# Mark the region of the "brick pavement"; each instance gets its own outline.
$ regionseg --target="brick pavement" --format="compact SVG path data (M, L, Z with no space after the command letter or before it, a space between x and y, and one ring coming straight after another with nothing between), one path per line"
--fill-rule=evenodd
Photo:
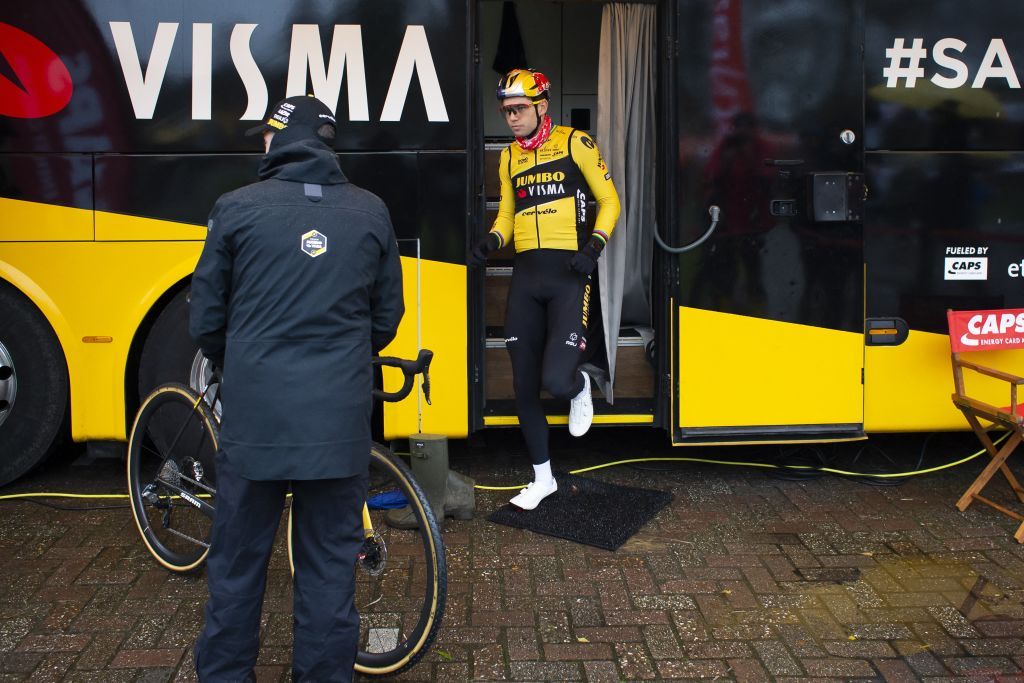
M508 499L506 494L482 492L474 520L445 522L449 569L449 600L442 631L425 661L399 678L408 681L590 681L714 679L727 680L1024 680L1024 549L1011 539L1014 522L979 504L962 514L951 505L983 463L975 463L885 489L833 477L801 481L780 480L749 468L654 463L661 471L617 467L586 475L612 482L671 490L676 500L618 552L612 553L485 522L485 515ZM204 575L176 576L159 569L141 546L128 510L59 511L25 503L5 503L0 510L0 681L193 681L190 646L199 628L205 593ZM771 449L669 449L661 436L599 433L573 443L556 438L557 465L569 467L646 454L747 459L771 457ZM291 616L286 552L280 542L272 560L258 673L260 681L288 680ZM513 431L487 437L492 445L466 451L464 444L453 444L453 464L485 483L515 483L527 468ZM122 485L120 464L104 460L85 467L60 462L2 492L74 486L79 491L117 491ZM949 460L965 452L972 442L955 434L932 448L929 464ZM921 439L890 437L873 440L913 466ZM850 462L851 446L824 453Z

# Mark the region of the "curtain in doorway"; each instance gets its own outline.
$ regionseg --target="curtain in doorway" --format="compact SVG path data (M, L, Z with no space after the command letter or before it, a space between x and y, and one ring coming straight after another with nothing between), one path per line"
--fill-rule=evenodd
M597 140L618 192L622 209L614 233L599 262L600 289L604 331L608 355L610 378L604 392L609 402L613 401L617 341L620 327L635 327L643 334L645 343L653 336L650 294L653 250L655 164L656 6L652 4L612 4L604 5L601 26L598 86Z
M529 64L526 54L519 23L517 19L515 4L509 0L503 2L502 13L502 19L496 52L492 65L492 69L503 76L513 69L520 68L526 68Z

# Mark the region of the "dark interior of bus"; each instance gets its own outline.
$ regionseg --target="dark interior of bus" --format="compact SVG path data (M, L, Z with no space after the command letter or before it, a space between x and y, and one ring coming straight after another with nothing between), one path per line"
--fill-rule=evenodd
M498 160L502 149L514 140L497 107L494 92L498 79L510 65L525 55L525 66L544 72L552 82L549 113L554 124L576 128L594 137L612 173L623 208L610 244L603 255L598 286L601 313L590 327L590 339L600 335L602 342L584 358L596 381L592 383L596 414L627 416L652 424L659 398L656 378L666 353L656 351L658 327L664 327L652 236L655 220L655 67L657 6L653 3L556 2L540 0L481 0L477 15L479 55L477 88L484 143L482 149L483 218L475 233L480 236L493 225L499 199ZM483 343L478 339L479 366L483 368L482 417L515 415L512 376L503 330L507 295L513 270L514 245L509 245L490 257L478 288L471 287L471 305L482 319ZM547 414L565 414L568 405L554 401L545 392ZM597 212L593 200L587 213L589 233Z

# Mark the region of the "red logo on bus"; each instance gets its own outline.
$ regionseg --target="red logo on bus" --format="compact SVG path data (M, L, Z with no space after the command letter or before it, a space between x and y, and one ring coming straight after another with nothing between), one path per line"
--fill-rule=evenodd
M18 118L39 118L51 115L63 109L71 99L73 86L70 74L66 66L52 50L33 36L13 26L0 22L0 115Z

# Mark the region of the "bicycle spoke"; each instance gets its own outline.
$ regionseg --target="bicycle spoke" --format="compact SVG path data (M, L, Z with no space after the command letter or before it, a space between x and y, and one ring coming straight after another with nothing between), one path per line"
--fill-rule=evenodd
M173 452L178 442L184 433L192 419L197 415L196 408L198 407L198 403L188 415L175 436L172 440L168 450L169 454ZM198 446L201 446L206 437L206 431L201 429L201 440Z
M201 547L206 548L210 547L209 543L203 541L195 538L177 530L171 527L167 527L167 531L174 535L178 537L189 541Z

